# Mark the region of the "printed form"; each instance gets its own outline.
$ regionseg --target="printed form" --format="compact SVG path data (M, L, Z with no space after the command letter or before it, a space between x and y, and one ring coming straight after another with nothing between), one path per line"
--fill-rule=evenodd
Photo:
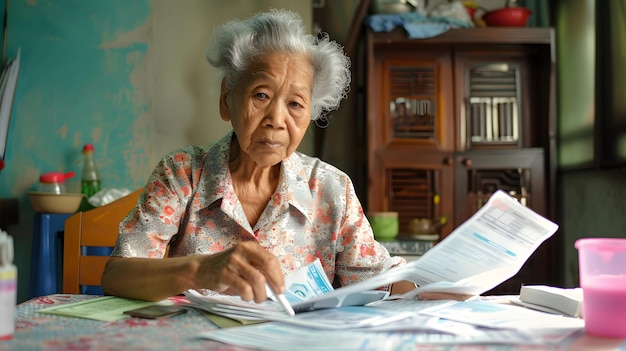
M530 256L542 243L556 232L559 226L522 205L503 191L497 191L490 198L486 205L439 243L429 250L418 260L412 263L414 272L412 280L420 287L413 294L423 291L453 292L479 295L495 287L517 273Z
M419 287L399 297L411 300L421 292L445 292L470 295L479 295L495 287L517 273L537 247L556 232L559 226L519 203L503 191L496 191L484 206L443 240L425 253L420 259L392 269L364 281L333 290L326 277L317 261L286 277L287 289L286 297L297 312L354 305L362 305L386 298L386 293L376 289L398 281L407 280L415 282ZM185 294L195 303L213 312L235 313L241 317L253 317L272 320L283 319L284 315L273 301L260 304L248 303L236 297L216 296L203 296L193 290Z

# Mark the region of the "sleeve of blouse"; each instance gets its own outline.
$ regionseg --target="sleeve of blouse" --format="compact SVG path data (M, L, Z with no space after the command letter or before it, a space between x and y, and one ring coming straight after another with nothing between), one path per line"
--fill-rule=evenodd
M112 256L133 257L145 257L160 258L164 256L168 244L172 237L179 232L179 226L185 214L186 204L192 193L191 175L195 160L193 150L185 149L170 153L160 161L153 171L142 193L139 198L137 206L124 218L119 227L119 235Z
M345 189L345 206L343 218L340 223L339 235L338 239L344 250L337 255L336 270L342 285L348 285L366 279L396 266L407 263L403 257L391 257L386 248L374 239L373 232L351 182L348 177Z

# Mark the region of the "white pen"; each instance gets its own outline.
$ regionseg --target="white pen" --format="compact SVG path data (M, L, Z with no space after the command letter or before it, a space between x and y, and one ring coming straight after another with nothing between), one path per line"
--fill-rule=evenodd
M266 290L272 294L278 301L289 316L295 316L295 311L287 300L284 294L275 294L271 288L266 283Z

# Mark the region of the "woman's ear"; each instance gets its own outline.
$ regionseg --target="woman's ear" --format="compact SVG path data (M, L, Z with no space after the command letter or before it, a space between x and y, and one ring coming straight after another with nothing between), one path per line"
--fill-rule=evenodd
M222 79L221 85L221 89L219 101L219 109L222 120L226 121L230 121L230 113L229 102L228 100L230 91L226 84L225 79Z

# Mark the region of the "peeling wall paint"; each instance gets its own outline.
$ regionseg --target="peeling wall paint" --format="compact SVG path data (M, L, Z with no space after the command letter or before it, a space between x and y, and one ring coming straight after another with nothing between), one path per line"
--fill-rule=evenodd
M141 179L131 179L119 164L118 156L133 150L139 154L145 146L119 142L132 139L126 124L137 119L136 111L148 110L147 100L135 98L143 95L130 81L131 74L140 66L148 46L148 35L132 37L135 40L120 40L135 32L149 20L150 1L133 1L129 3L121 1L94 2L86 1L38 1L30 2L11 1L7 34L7 52L10 57L21 47L21 65L14 105L7 159L7 173L3 172L2 185L12 184L10 196L19 196L36 185L39 174L51 171L80 171L81 148L86 143L94 143L96 150L96 158L106 185L113 186L136 186Z
M21 49L21 64L10 125L5 168L0 176L0 197L14 197L20 200L20 223L6 230L15 237L16 263L19 272L18 301L27 299L34 212L26 195L27 191L35 189L40 174L52 171L75 171L79 176L82 168L80 163L82 146L86 143L94 143L96 150L96 158L106 185L112 187L136 187L146 176L130 176L120 155L145 153L146 146L135 143L129 127L138 117L137 111L148 111L148 99L136 98L145 95L130 79L134 71L140 68L149 44L148 36L132 36L133 40L121 40L143 28L150 18L150 2L146 0L120 1L95 1L12 0L9 7L7 33L7 58L13 58ZM78 177L68 183L68 189L78 191ZM143 129L141 133L150 134L150 129ZM138 158L137 164L148 162Z

